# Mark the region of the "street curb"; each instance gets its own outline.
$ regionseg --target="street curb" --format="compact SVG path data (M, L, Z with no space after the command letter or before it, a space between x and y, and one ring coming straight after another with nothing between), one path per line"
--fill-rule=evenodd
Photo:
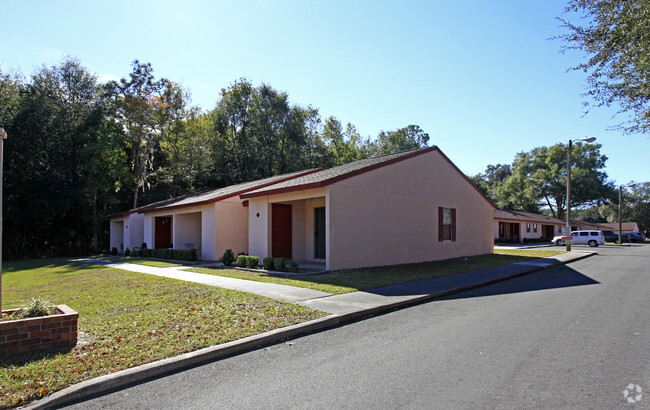
M109 374L84 381L59 391L27 406L26 409L46 409L58 407L127 386L206 363L277 343L283 340L334 327L370 316L380 314L480 287L584 259L598 254L591 251L566 261L558 261L552 264L535 267L509 275L438 292L341 315L332 315L306 322L278 329L261 334L206 348Z
M268 345L274 344L285 339L340 325L340 317L336 315L330 315L325 317L302 323L278 329L261 334L206 348L138 366L84 381L59 391L28 406L27 409L43 409L54 408L129 385L193 367L204 363L217 360Z

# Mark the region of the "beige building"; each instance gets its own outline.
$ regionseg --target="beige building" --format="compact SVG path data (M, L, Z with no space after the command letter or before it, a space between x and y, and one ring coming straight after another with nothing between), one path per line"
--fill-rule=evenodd
M123 213L108 216L111 224L110 233L110 244L121 252L127 248L140 247L142 243L146 243L149 249L173 248L178 249L196 248L201 259L208 260L219 260L226 249L230 248L235 253L248 251L248 202L240 200L239 195L248 191L314 172L319 169L313 169L278 176L188 195L158 202Z
M110 248L115 247L119 252L123 252L127 248L139 247L143 242L144 216L135 210L131 210L126 212L109 216L110 220Z
M432 261L464 256L493 253L493 204L436 146L362 160L298 177L241 194L240 199L249 199L248 216L248 250L251 255L291 258L299 263L321 262L330 270Z
M596 223L599 230L610 230L615 232L619 232L619 225L618 221L613 223ZM623 232L639 232L639 228L637 222L622 222L621 227Z
M523 242L529 239L538 239L543 238L551 240L553 237L562 233L562 227L566 225L563 221L540 214L517 211L502 210L496 209L494 212L494 239L497 243L500 240Z

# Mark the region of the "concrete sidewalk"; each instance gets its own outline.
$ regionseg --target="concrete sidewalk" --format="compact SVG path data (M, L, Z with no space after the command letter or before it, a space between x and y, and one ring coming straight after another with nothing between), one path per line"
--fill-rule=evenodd
M193 352L128 369L92 379L66 388L32 404L27 408L38 409L58 407L151 379L265 346L275 344L287 339L348 323L373 314L378 314L508 279L586 258L598 254L590 251L574 251L569 253L477 271L339 295L288 286L228 278L183 271L181 267L167 268L155 268L141 265L84 259L76 260L122 269L250 292L300 304L330 313L327 317L295 325L239 340L198 350Z
M278 300L294 303L298 303L327 296L331 296L333 294L310 289L263 282L252 281L227 277L193 272L185 270L196 266L184 266L161 268L129 263L116 262L86 258L82 258L73 260L75 261L101 265L113 268L170 278L184 281L246 292L264 296Z

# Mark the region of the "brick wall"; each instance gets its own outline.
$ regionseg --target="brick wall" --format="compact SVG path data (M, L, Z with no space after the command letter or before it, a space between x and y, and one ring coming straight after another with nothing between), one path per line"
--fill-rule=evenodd
M6 321L0 322L0 358L28 352L45 351L53 348L69 346L74 347L77 342L77 331L78 313L65 305L57 305L56 309L61 313L49 316ZM10 310L2 313L11 313L14 311Z

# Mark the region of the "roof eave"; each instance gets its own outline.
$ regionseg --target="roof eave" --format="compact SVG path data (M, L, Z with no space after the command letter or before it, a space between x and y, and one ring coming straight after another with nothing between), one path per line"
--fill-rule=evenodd
M168 211L181 208L186 208L206 205L224 200L233 197L237 196L250 191L260 189L272 185L303 176L323 170L323 168L319 168L317 169L310 170L288 177L249 188L206 200L187 204L182 204L158 207L142 209L139 213L150 213L162 211Z
M429 152L439 149L435 146L431 146L399 157L362 168L318 182L299 185L268 190L263 192L251 193L240 195L241 199L248 198L275 195L283 193L293 192L317 188L324 187L343 180L386 166Z

